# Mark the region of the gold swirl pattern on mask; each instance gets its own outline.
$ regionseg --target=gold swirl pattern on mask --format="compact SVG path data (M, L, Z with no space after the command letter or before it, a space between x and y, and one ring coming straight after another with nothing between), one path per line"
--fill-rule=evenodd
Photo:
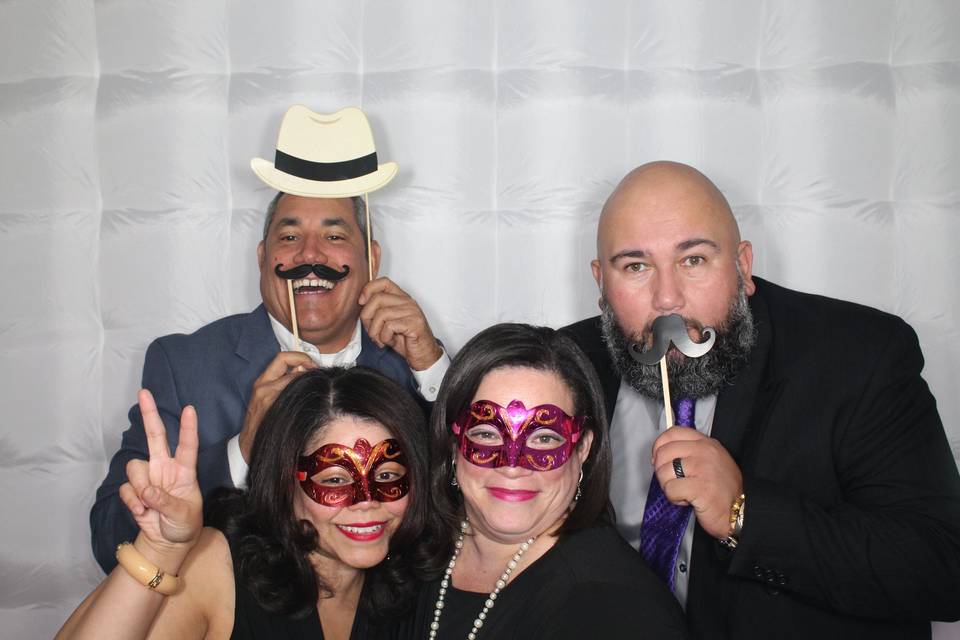
M398 500L403 494L402 488L395 486L392 487L380 487L379 491L382 497L386 498L390 500Z
M555 457L552 455L548 455L544 456L546 463L545 465L540 465L531 454L526 454L525 457L529 465L534 469L538 471L548 471L554 468Z
M558 421L559 417L556 410L551 407L542 407L538 407L534 419L539 425L550 426L554 424Z
M478 402L473 404L470 411L473 418L479 421L491 421L496 415L496 408L492 404L485 402Z
M348 493L352 494L352 491L341 490L341 491L328 492L322 493L318 492L314 492L315 502L317 497L321 500L318 502L324 506L333 507L340 506L346 498Z
M470 460L475 464L480 465L484 465L489 463L496 459L500 455L500 451L495 451L491 453L485 457L482 452L478 451L473 451L470 456Z
M375 460L376 454L383 450L382 456L384 460L393 460L400 457L404 454L395 440L391 439L390 440L386 440L378 444L375 448L373 457Z
M348 461L363 477L367 476L373 464L383 452L383 458L391 460L402 456L402 451L395 439L390 439L382 441L373 446L364 438L359 438L352 449L340 444L329 445L329 449L323 454L317 457L324 463L331 464L337 464Z

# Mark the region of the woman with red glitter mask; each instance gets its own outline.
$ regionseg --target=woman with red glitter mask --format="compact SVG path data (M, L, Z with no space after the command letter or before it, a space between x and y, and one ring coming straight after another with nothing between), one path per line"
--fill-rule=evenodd
M313 370L298 376L283 390L264 417L253 446L247 489L224 491L207 502L207 522L217 528L201 528L202 499L196 479L197 415L189 406L183 413L175 456L170 455L163 426L149 391L139 393L150 449L150 461L131 461L121 495L141 528L135 542L118 546L118 566L73 614L57 637L296 638L378 638L390 627L385 621L408 605L415 593L418 559L430 553L422 545L427 519L426 447L422 413L406 392L375 371L361 368Z

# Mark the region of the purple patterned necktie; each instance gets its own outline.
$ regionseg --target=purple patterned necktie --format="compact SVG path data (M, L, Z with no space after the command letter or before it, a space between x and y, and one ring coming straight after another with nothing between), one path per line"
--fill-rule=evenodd
M672 593L674 585L674 567L692 507L677 506L669 502L663 492L657 477L653 475L651 479L640 532L640 551L644 559L651 568L668 586ZM679 397L674 404L675 424L679 426L694 427L695 398Z

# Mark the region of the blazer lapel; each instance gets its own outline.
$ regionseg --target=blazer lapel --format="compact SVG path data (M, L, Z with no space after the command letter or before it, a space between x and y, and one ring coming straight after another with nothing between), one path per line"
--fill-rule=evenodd
M253 381L259 376L279 351L279 345L273 332L265 307L261 304L252 312L243 318L239 325L234 358L230 360L227 366L238 394L243 400L244 406L248 403Z
M750 354L749 361L732 386L722 389L718 395L717 406L710 436L720 441L735 460L739 461L746 436L750 430L763 427L756 419L766 414L770 399L777 395L780 383L772 373L769 366L772 337L769 313L761 291L757 291L749 300L757 333L757 340Z

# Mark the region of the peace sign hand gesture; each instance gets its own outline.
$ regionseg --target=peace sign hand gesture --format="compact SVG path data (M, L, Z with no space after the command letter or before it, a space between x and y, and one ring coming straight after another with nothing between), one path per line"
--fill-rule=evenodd
M130 511L141 530L138 542L146 543L155 554L181 560L198 539L202 526L202 499L196 473L198 447L197 414L192 406L185 407L181 415L179 441L175 455L171 458L164 427L151 392L141 388L138 398L148 445L149 460L131 460L126 467L128 482L121 486L119 495Z

